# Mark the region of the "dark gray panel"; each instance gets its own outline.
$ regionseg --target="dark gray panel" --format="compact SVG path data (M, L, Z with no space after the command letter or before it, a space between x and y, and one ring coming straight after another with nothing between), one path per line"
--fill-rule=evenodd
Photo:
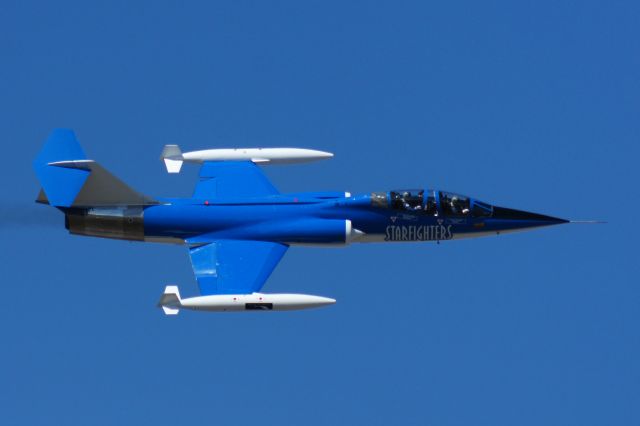
M158 204L155 200L135 191L119 179L97 163L91 162L89 165L91 172L87 180L74 201L73 206L111 206L134 205L145 205Z
M41 188L37 197L36 202L38 203L45 204L49 205L50 204L45 192L43 188Z

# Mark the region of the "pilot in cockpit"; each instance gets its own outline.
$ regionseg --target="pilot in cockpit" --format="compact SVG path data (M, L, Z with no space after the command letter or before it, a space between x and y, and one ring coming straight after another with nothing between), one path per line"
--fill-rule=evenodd
M458 205L458 197L454 195L449 200L449 206L451 210L451 213L455 215L459 214Z
M461 201L457 195L453 195L450 199L450 202L449 202L452 214L457 215L461 214L460 213L464 215L468 214L470 210L466 207L464 205Z
M418 193L417 199L415 204L414 209L415 210L417 211L422 210L422 205L424 198L424 190L420 190Z
M404 191L402 195L402 201L403 209L407 211L418 211L422 210L422 203L423 199L424 191L420 191L417 195L412 195L410 191Z
M403 208L406 210L411 210L411 206L409 203L410 194L408 191L404 191L406 192L403 192L402 197Z

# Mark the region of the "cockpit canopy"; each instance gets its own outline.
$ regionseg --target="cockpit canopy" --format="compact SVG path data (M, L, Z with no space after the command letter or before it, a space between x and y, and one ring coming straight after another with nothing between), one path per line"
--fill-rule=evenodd
M437 216L441 214L445 216L456 217L491 217L494 208L490 205L470 198L462 195L443 191L416 189L408 189L404 190L394 190L386 193L382 192L374 192L371 196L371 201L373 206L381 208L386 208L418 214Z

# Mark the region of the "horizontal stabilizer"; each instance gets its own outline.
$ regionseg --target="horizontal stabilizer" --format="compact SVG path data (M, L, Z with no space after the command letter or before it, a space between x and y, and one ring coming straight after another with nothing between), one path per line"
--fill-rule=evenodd
M42 186L42 190L36 201L58 207L83 207L129 205L147 205L158 204L155 200L142 194L138 193L93 160L88 159L79 144L73 131L68 129L56 129L49 136L39 154L33 162L33 166Z
M88 173L86 181L74 199L72 206L76 207L85 206L103 206L126 205L148 205L157 204L157 202L151 198L139 193L131 188L96 162L91 160L83 160L79 161L67 161L50 163L49 167L57 167L69 169L82 170Z
M86 160L86 156L77 140L74 131L67 129L55 129L49 136L39 154L33 162L33 167L42 186L45 197L52 206L68 207L72 205L75 198L85 183L90 173L81 169L71 169L51 166L50 163L73 160Z

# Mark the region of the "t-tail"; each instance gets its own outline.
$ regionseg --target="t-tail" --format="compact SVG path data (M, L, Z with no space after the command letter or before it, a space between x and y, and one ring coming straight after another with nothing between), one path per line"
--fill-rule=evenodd
M65 224L71 233L119 239L140 240L144 239L142 212L146 206L158 204L155 200L136 191L131 188L96 162L87 158L73 131L68 129L55 129L48 137L41 151L33 162L33 167L42 187L36 201L43 204L48 204L65 212Z

